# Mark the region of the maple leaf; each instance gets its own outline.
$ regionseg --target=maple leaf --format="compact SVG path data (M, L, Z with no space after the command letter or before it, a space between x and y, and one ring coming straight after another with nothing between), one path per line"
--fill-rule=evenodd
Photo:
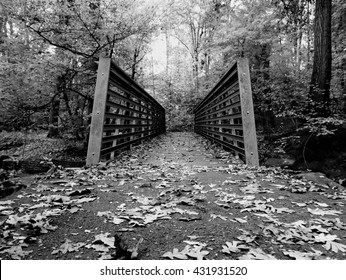
M98 259L101 260L109 260L113 259L113 255L109 253L107 252L109 251L100 251L98 252L102 252L101 253ZM94 248L97 252L99 250L97 250Z
M211 218L215 219L218 218L225 221L227 220L227 218L223 216L214 214L211 214Z
M312 231L317 231L321 233L329 233L329 229L326 229L324 228L320 225L317 226L316 224L315 226L311 226L309 229Z
M314 203L319 206L321 207L325 207L323 208L329 207L329 205L325 203L320 203L315 201Z
M45 198L48 203L54 203L52 202L58 203L69 204L71 199L69 199L71 198L67 196L55 195L50 195Z
M23 251L22 246L20 245L16 246L14 246L10 248L3 251L1 252L4 253L8 253L11 257L12 259L16 260L20 260L24 257L28 255L34 251Z
M52 255L57 254L60 252L63 254L67 254L65 253L70 252L78 251L78 249L86 245L84 244L86 243L79 242L81 243L72 243L72 241L68 239L66 239L64 243L57 249L55 250L51 253Z
M15 202L11 200L6 200L8 201L0 201L0 205L7 205L12 204Z
M248 246L241 244L242 243L238 241L234 241L232 242L226 242L226 246L224 245L222 246L223 248L222 252L228 254L241 252L239 251L243 250L248 250L249 248Z
M204 247L208 245L206 243L202 243L197 241L186 240L182 242L189 244L190 245L192 245L200 246Z
M336 253L339 251L344 252L346 252L346 245L341 243L334 242L334 241L329 240L325 243L327 244L321 245L328 250L331 250Z
M75 207L70 208L72 209L68 209L69 212L73 214L74 213L78 212L80 209L79 208L75 206Z
M135 230L131 228L122 228L117 230L119 232L131 232Z
M321 233L321 234L318 235L314 237L317 242L321 242L322 243L334 241L334 240L339 239L336 235L326 234Z
M233 219L242 224L244 223L248 223L249 222L245 219L239 218L235 218Z
M66 182L65 187L73 187L78 186L78 183L76 183L72 181L71 181L67 183Z
M96 234L93 244L97 244L101 243L106 245L110 247L114 247L114 243L115 239L114 237L109 237L110 233L102 233L97 235Z
M9 210L13 208L10 206L0 206L0 211Z
M192 247L189 245L187 245L182 252L186 252L186 255L191 256L189 257L196 258L198 260L203 260L205 256L209 254L209 251L203 250L202 252L203 247L206 247L204 246L196 246Z
M286 251L283 251L283 254L288 256L296 260L312 260L317 258L321 256L322 254L322 252L315 250L315 252L303 252L297 251L290 250Z
M316 208L317 209L312 209L308 208L308 211L313 214L316 215L323 215L321 216L328 215L335 215L342 214L342 212L337 210L324 210Z
M117 225L118 225L126 221L125 219L122 219L115 216L115 218L114 216L112 222Z
M35 205L34 205L28 208L30 210L41 208L45 207L49 207L50 205L46 203L40 203Z
M96 251L101 252L108 253L108 252L110 248L110 247L107 246L103 244L91 244L93 245L88 245L85 247L89 249L91 248L95 250Z
M255 194L260 192L260 185L257 183L252 183L254 184L250 184L246 186L241 189L245 194Z
M264 252L263 250L259 248L254 248L256 249L250 249L250 250L247 254L240 257L239 260L273 260L277 259L273 256Z
M30 217L31 219L30 215L27 214L19 217L18 215L10 215L6 221L7 224L12 225L16 225L21 222L22 223L26 224L29 223Z
M97 199L95 198L97 197L84 197L86 198L76 199L72 200L76 203L82 203L91 202Z
M306 221L301 220L297 220L299 221L293 222L290 224L293 225L295 227L301 227L305 225L306 223Z
M173 252L166 252L165 254L161 255L166 258L170 258L172 261L174 258L183 260L187 260L189 258L186 255L186 254L179 252L179 251L176 247L175 249L174 247Z
M291 202L293 203L291 204L294 204L300 207L304 207L307 206L307 203Z
M280 213L279 214L283 212L290 213L294 213L295 211L284 207L282 208L274 208L274 212Z

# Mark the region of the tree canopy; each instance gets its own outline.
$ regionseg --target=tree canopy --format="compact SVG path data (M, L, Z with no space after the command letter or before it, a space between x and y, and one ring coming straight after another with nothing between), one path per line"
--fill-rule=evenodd
M238 56L247 56L250 60L255 106L259 128L279 128L283 120L296 130L300 125L311 130L330 132L330 126L341 125L346 111L345 54L345 26L346 4L341 0L330 1L296 0L248 0L244 1L226 0L166 0L162 1L130 0L111 1L107 0L3 0L0 4L0 88L1 110L0 123L4 128L15 130L37 126L50 129L50 136L57 136L63 133L79 138L85 137L95 83L97 64L99 56L112 57L114 61L166 107L169 127L173 129L189 129L192 125L192 109L208 92ZM327 29L317 30L324 25ZM324 111L316 109L323 106Z

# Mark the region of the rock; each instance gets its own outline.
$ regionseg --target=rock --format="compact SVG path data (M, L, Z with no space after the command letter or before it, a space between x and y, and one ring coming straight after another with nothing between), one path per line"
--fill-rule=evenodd
M0 182L4 181L8 179L8 175L6 171L2 169L0 169Z
M26 187L27 186L19 182L9 181L11 180L7 180L0 183L0 198L3 198L8 196L15 192L16 192Z
M280 167L290 167L294 165L296 161L292 156L285 154L283 155L282 155L278 158L271 158L267 159L264 163L265 166Z
M15 157L6 155L1 155L0 158L0 168L4 169L5 170L18 170L19 168L19 162Z
M0 168L3 168L3 164L4 160L7 160L11 158L7 155L0 155Z
M306 173L302 173L297 175L296 177L299 179L304 179L312 182L316 184L324 185L331 188L343 188L342 185L341 185L330 179L326 177L326 175L322 173L318 172L310 172Z

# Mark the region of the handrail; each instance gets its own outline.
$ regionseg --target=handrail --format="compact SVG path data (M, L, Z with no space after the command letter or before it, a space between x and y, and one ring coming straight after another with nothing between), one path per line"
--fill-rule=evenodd
M103 159L109 159L113 157L117 151L124 149L165 132L165 109L151 96L140 86L134 81L120 68L109 58L100 58L99 63L95 91L92 118L90 128L87 161L88 166L96 164Z
M242 159L244 160L247 165L254 166L259 166L257 142L254 113L248 60L245 58L239 58L223 76L215 86L199 104L194 108L195 120L195 132L215 142L232 151Z

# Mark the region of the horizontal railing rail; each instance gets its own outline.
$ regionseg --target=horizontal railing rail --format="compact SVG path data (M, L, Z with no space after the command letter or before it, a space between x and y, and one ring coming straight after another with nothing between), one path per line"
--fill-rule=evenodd
M92 165L96 164L103 159L107 160L114 157L115 153L121 149L128 148L143 141L156 136L165 132L165 109L151 96L116 65L112 62L110 58L100 58L99 63L90 130L87 159L87 165Z
M194 109L195 121L194 128L195 132L215 142L232 151L249 165L254 166L259 166L256 131L251 86L249 64L247 58L239 58L235 64L227 71L213 89L209 93Z

